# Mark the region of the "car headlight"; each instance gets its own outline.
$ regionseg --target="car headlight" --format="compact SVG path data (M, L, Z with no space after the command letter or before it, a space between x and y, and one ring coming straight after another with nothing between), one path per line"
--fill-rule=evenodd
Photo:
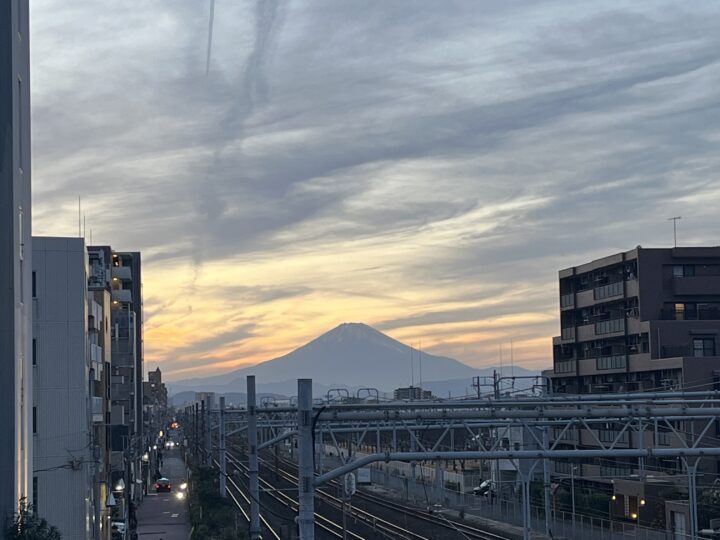
M184 483L181 483L179 487L180 487L181 490L186 490L187 488L187 483L183 482Z
M185 498L185 493L181 491L180 491L176 493L176 497L181 500Z

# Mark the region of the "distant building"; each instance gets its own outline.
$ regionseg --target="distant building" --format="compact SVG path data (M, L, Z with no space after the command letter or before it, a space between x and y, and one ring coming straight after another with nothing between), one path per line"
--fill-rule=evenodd
M158 366L156 370L148 373L148 381L143 383L144 389L143 393L145 405L147 407L157 407L162 409L166 409L168 404L168 392L166 387L162 380L162 374L160 369Z
M214 392L195 392L195 402L200 403L205 400L205 405L206 409L214 409L216 405L216 396Z
M394 400L426 400L433 399L434 397L431 392L432 391L424 390L418 387L411 386L407 387L398 388L394 390Z
M717 390L720 379L720 247L690 247L650 249L639 248L559 271L561 335L553 339L553 369L543 373L551 378L554 393L574 394L677 390ZM646 459L645 468L653 470L653 481L638 481L644 474L635 459L590 460L582 463L555 461L553 470L561 479L574 475L585 485L615 493L618 501L613 510L614 517L626 518L636 512L640 523L666 519L662 512L650 515L650 508L659 508L656 504L643 504L658 488L653 486L676 483L684 467L681 459ZM655 442L647 432L642 441L637 431L622 432L618 426L610 424L591 433L588 429L554 430L553 435L562 437L557 448L599 448L598 441L614 443L616 448L641 448L655 444L672 447L692 445L692 433L699 433L703 427L692 422L678 422L674 429L688 440L682 441L668 428L661 426ZM714 478L717 472L718 460L702 459L698 482Z
M0 427L0 524L16 511L21 496L33 502L32 457L33 441L31 429L32 392L31 335L32 294L30 124L30 80L29 57L28 0L5 0L0 3Z
M106 445L100 436L105 419L103 413L105 393L103 382L103 351L97 339L89 340L88 313L97 324L103 324L102 310L88 297L85 247L83 238L61 238L33 237L33 274L35 282L33 336L34 405L33 410L34 465L36 484L35 500L37 513L60 530L64 540L87 540L99 537L106 504L95 484L103 480L101 455ZM94 397L96 388L100 396Z

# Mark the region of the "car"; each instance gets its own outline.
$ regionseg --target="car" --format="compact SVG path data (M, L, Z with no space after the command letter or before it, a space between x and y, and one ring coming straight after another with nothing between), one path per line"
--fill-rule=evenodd
M495 494L492 489L493 485L492 480L485 480L477 487L473 488L474 495L479 496L491 496Z
M171 492L172 486L168 478L159 478L155 484L156 493L163 492Z

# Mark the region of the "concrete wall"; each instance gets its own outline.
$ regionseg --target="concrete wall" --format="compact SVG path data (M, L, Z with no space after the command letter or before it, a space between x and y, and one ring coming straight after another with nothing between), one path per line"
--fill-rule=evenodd
M33 327L37 353L34 387L34 403L37 421L36 425L34 467L38 485L38 514L60 529L64 540L83 540L91 537L94 520L93 502L94 446L90 419L88 338L86 254L84 240L80 238L55 238L35 237L33 241L33 267L36 277L37 295Z
M32 441L30 432L32 371L31 362L31 249L30 104L28 0L5 0L0 3L0 425L3 431L0 440L0 520L15 512L20 497L27 497L32 503L32 483L31 479Z

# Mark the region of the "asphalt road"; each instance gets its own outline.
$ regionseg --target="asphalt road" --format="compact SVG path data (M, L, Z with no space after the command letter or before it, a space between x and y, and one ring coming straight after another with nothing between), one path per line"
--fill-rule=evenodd
M150 490L138 509L136 514L138 522L137 534L139 540L187 540L189 536L189 527L187 519L187 499L177 499L178 486L185 475L185 469L184 464L178 456L178 451L165 452L162 474L171 481L172 489L171 493L155 493L154 488Z

